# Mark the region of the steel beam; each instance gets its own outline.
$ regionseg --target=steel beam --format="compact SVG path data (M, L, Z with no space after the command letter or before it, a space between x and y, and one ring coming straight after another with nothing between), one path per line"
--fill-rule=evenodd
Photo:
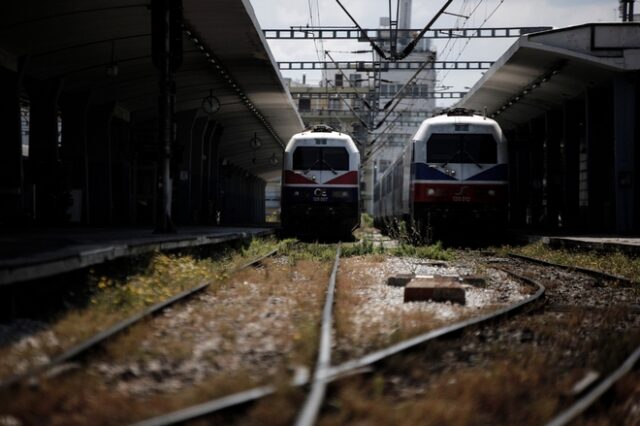
M320 117L335 118L337 119L347 117L356 117L351 111L343 110L315 109L307 111L300 111L300 115L304 117ZM404 118L405 117L409 117L426 118L430 117L434 114L429 111L407 111L399 112L395 111L390 115L396 117L394 116L400 115Z
M294 88L290 94L296 99L320 99L333 98L356 99L366 95L366 93L360 93L324 92L326 93L318 92L296 92ZM429 92L425 93L410 93L403 95L403 99L461 99L468 92ZM382 99L387 99L383 94Z
M264 29L263 31L266 39L283 39L294 40L317 39L353 39L361 41L368 41L366 35L370 39L376 41L387 41L391 39L389 29L365 29L361 31L354 27L292 27L288 29ZM508 38L519 37L523 35L552 29L552 27L505 27L483 28L440 28L428 30L423 38L434 39L459 38ZM412 38L415 34L419 34L422 29L398 30L398 37Z
M425 63L422 61L381 62L363 61L338 61L334 62L326 61L298 61L294 62L278 62L279 70L354 70L362 72L379 72L403 70L417 70ZM489 61L434 61L425 67L426 70L487 70L492 66L493 62Z

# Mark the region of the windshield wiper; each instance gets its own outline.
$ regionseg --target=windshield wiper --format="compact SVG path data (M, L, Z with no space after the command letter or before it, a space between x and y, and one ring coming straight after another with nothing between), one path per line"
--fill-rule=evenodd
M305 175L311 171L315 165L319 163L322 160L319 158L305 171L304 172Z
M483 169L483 166L479 163L466 151L463 153L477 166L481 169Z
M449 158L446 162L441 165L441 167L446 167L447 164L453 160L460 154L462 153L462 150L459 150L455 152L454 155Z
M322 159L322 162L336 175L339 173L334 169L332 167L326 160Z

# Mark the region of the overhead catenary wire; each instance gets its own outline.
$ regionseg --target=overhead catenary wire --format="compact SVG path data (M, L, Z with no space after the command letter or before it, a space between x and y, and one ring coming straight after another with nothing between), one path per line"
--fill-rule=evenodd
M340 0L335 0L340 7L354 24L360 31L363 37L367 40L378 55L385 60L392 61L402 60L411 54L421 39L437 20L446 10L453 0L447 0L443 6L439 10L418 34L405 47L402 52L398 53L393 50L389 56L374 40L373 41L342 3ZM389 32L393 32L392 27ZM391 1L389 5L391 9ZM391 18L391 11L390 12L390 20Z
M348 11L340 1L341 0L336 0L336 1L340 7L354 24L360 31L362 35L370 44L375 51L383 58L388 60L392 59L384 52L385 51L376 44L368 35L355 19Z
M489 21L502 5L505 0L499 0L499 1L495 8L489 13L478 27L478 31ZM467 39L465 43L456 57L455 60L458 60L469 44L472 39ZM442 77L441 82L444 82L450 73L450 69L444 73L443 79ZM483 1L481 0L480 3Z
M430 30L432 26L437 20L446 10L449 5L454 1L452 0L447 0L441 8L433 17L421 31L420 33L413 38L403 50L400 54L395 57L396 60L405 58L412 53L415 48L426 32Z

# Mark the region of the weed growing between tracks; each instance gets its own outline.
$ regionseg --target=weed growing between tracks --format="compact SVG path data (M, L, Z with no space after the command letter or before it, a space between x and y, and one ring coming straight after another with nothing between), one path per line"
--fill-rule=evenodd
M499 327L487 326L466 333L462 339L436 341L412 352L394 357L372 375L346 378L333 386L320 425L373 424L416 425L537 425L544 424L556 414L575 400L571 393L572 387L590 370L598 371L603 377L620 364L640 342L640 333L634 330L621 331L612 316L620 314L610 311L594 313L573 311L555 315L536 315L521 317ZM582 418L577 424L635 424L640 418L637 401L629 397L640 393L639 384L624 380L616 391L622 402L612 408L603 405L597 422Z
M87 368L57 379L44 380L38 389L20 388L9 398L0 397L0 413L8 413L30 424L40 424L44 418L48 423L81 424L124 424L264 384L275 383L284 390L297 366L312 366L316 357L319 321L331 263L297 259L294 266L284 257L264 259L260 265L237 272L185 303L168 309L152 320L138 324L116 339L107 343L101 356L93 358ZM292 419L296 411L299 390L287 389L275 398L281 402L272 406L257 404L248 416L272 418L275 425L289 414ZM114 407L111 412L105 406Z
M523 247L504 247L500 249L499 253L505 256L507 252L511 252L537 258L551 262L568 266L576 266L600 271L611 274L623 276L640 284L640 258L630 256L619 251L615 251L608 253L604 253L600 251L575 251L564 249L554 249L541 242L537 242Z
M144 256L139 261L147 265L130 265L131 275L123 274L119 269L110 274L99 274L91 269L87 281L88 304L73 307L52 320L48 328L37 334L24 338L13 345L0 349L0 377L7 377L12 374L21 373L35 365L47 362L49 358L103 329L147 307L204 282L218 282L226 278L231 269L260 254L264 254L277 246L276 240L252 240L250 244L235 250L228 250L215 259L209 258L200 259L190 255L156 253L149 257Z

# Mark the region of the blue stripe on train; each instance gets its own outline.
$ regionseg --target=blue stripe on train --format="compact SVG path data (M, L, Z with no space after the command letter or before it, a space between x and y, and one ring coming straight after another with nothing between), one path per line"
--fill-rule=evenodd
M411 173L415 180L441 180L445 181L447 180L451 181L456 179L424 163L412 163L411 167L412 167Z
M467 181L492 181L496 180L501 181L506 181L508 178L508 168L507 164L500 164L488 169L483 171L473 176L468 178Z

